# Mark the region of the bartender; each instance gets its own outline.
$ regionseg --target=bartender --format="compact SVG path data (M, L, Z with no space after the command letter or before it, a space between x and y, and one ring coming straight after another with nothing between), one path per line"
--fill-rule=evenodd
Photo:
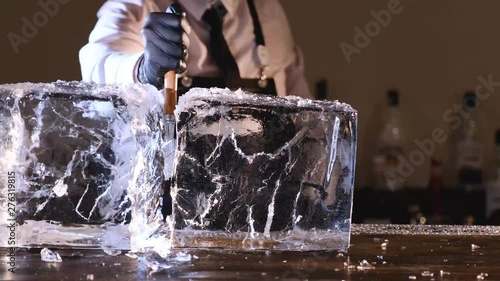
M80 50L80 60L83 80L99 83L134 83L138 82L150 84L159 89L163 88L163 74L170 70L175 70L179 75L179 96L193 87L227 87L233 90L240 88L253 92L277 96L293 95L311 98L308 86L304 76L304 64L302 54L294 42L286 16L278 0L179 0L174 4L172 0L107 0L98 13L98 21L89 38L89 42ZM178 6L173 13L164 13L171 4Z

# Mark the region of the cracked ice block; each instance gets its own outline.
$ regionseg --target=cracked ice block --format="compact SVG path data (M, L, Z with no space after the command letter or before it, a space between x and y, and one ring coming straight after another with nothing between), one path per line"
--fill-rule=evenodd
M347 104L336 102L307 100L296 97L278 98L219 89L196 89L181 97L176 111L178 144L175 167L176 181L171 193L174 203L172 221L173 227L172 244L177 247L220 247L233 249L316 250L347 250L349 243L355 164L357 113Z
M0 224L10 223L10 219L15 219L19 225L17 232L17 246L33 245L96 246L103 242L108 247L129 248L125 225L130 219L130 200L126 193L128 186L160 189L163 180L161 155L162 135L161 95L152 87L140 85L100 85L84 83L59 81L52 84L20 84L0 85ZM8 172L16 174L12 186L8 186ZM7 212L8 203L15 203L15 215ZM114 233L126 233L121 237L106 234L106 228ZM106 237L113 241L106 243Z

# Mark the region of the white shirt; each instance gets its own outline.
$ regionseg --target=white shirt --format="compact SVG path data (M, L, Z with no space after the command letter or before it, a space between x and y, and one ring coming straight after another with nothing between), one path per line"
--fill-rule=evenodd
M89 38L89 42L80 51L80 60L83 80L99 83L132 83L137 82L136 73L138 62L144 51L144 44L141 32L147 14L151 12L163 12L174 0L108 0L98 12L98 21ZM268 54L268 65L265 69L264 74L274 79L279 96L293 95L311 98L310 92L304 76L304 64L301 52L294 42L285 13L278 0L254 0L263 33ZM257 55L253 22L246 0L221 0L228 12L224 18L223 25L223 33L231 52L237 63L241 78L256 79L260 77L261 66ZM209 27L202 21L202 16L208 7L210 0L179 0L178 2L186 13L188 22L191 27L188 51L187 70L185 75L192 76L215 77L219 71L207 48L209 44Z

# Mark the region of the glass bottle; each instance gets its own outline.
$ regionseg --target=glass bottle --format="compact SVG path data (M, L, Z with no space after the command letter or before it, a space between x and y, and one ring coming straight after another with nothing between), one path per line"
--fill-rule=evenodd
M500 130L497 130L495 136L495 144L494 157L488 168L486 190L486 214L487 224L500 225Z
M474 92L470 91L465 93L463 101L463 105L461 114L462 124L459 130L456 143L456 167L460 186L469 191L475 189L480 188L483 182L483 145L480 136L480 121L478 109L478 103L477 98Z
M398 169L400 162L400 158L403 154L403 146L401 124L400 120L399 99L399 92L396 90L390 90L387 92L388 102L387 118L379 135L378 140L376 153L373 160L374 162L375 186L376 188L394 191L401 189L404 183L404 179L398 173Z

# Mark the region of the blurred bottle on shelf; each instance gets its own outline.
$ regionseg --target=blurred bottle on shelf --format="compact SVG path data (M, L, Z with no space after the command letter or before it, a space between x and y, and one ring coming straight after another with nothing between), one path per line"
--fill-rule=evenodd
M442 195L442 190L444 186L443 173L443 166L442 161L432 157L431 162L430 177L428 187L432 195L432 224L443 224L444 220L443 218L444 212L443 200Z
M408 206L408 210L409 218L410 218L409 223L412 225L423 225L427 223L427 219L424 215L421 209L419 204L412 204Z
M327 100L328 98L328 81L325 79L321 79L315 83L315 99L320 100Z
M400 162L400 158L403 154L403 139L401 127L399 104L399 91L391 89L387 93L388 103L387 116L382 129L379 135L377 145L376 152L373 160L374 168L374 174L375 180L374 184L376 188L392 191L398 190L402 188L405 180L398 173L398 169Z
M500 130L497 130L495 134L495 144L494 157L488 168L487 172L486 195L486 214L487 224L496 225L500 225Z
M457 137L455 147L456 151L452 151L456 156L456 170L458 177L459 185L467 190L473 190L481 187L483 182L483 144L480 135L480 131L481 125L479 113L477 109L478 105L478 101L475 92L469 91L464 94L462 109L459 115L462 121L457 133Z

